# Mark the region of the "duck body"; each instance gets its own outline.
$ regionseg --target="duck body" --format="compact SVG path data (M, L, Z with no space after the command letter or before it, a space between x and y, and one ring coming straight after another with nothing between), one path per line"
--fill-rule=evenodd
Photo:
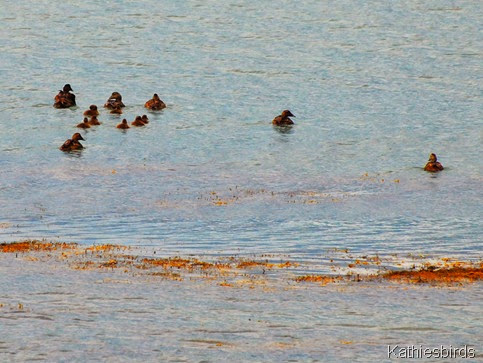
M59 90L59 93L54 97L54 101L55 101L53 106L56 108L69 108L75 106L76 106L75 96L72 92L71 94L70 91L73 91L70 85L71 84L65 84L62 90Z
M135 120L130 124L133 126L140 127L145 126L145 124L142 120L141 116L136 116Z
M121 123L119 123L116 127L119 129L128 129L131 127L128 124L126 119L123 119Z
M98 121L97 116L93 115L95 116L92 116L90 120L88 122L89 125L92 126L96 126L101 124L102 123Z
M425 171L432 172L438 172L444 169L444 168L441 163L437 161L437 158L435 154L433 153L431 153L427 163L424 168Z
M99 112L96 105L91 105L89 108L89 110L87 110L82 114L85 116L98 116L99 114Z
M119 114L119 115L123 113L122 110L122 108L120 107L114 107L116 108L112 108L110 111L111 114Z
M62 151L70 151L83 149L83 145L78 141L80 140L84 140L80 134L81 133L76 133L74 134L73 134L72 138L65 141L63 145L59 148Z
M272 120L272 124L276 126L289 126L294 124L294 123L289 117L289 116L296 117L289 110L286 110L282 111L281 115L279 115Z
M113 92L110 97L106 102L104 105L104 107L112 110L113 109L118 109L125 107L124 103L122 101L122 97L120 93L118 92Z
M90 125L86 116L83 121L84 122L79 123L76 127L86 129L86 128L90 128Z
M156 93L153 96L153 98L149 100L145 103L145 108L147 108L151 110L161 110L165 108L166 108L166 104L162 101Z

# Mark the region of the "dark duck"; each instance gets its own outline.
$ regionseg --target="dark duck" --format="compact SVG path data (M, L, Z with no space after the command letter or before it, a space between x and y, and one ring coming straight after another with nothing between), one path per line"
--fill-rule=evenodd
M142 120L141 116L136 116L135 120L131 123L131 125L139 127L141 126L145 126L145 124Z
M65 151L70 151L83 149L83 145L78 141L80 140L84 140L81 135L80 133L77 133L73 134L72 138L65 141L64 143L60 148L60 150Z
M286 110L282 111L281 115L279 115L273 119L272 124L276 126L286 126L293 125L294 123L289 117L289 116L296 117L289 110Z
M65 84L62 90L59 90L59 93L55 96L54 101L55 101L54 106L56 108L69 108L75 106L76 106L75 95L69 92L73 91L70 85L71 84Z
M87 110L82 114L85 116L98 116L99 114L99 112L96 105L91 105L89 108L89 110Z
M122 101L122 97L120 93L118 92L113 92L110 97L104 105L104 107L112 110L115 109L119 109L125 106Z
M119 123L116 127L120 129L126 129L130 128L126 119L123 119L121 123Z
M112 108L110 111L111 114L118 114L118 115L122 114L122 108L120 107L115 107L117 108Z
M89 125L88 119L86 116L83 121L84 122L79 123L76 127L86 129L86 128L90 128L90 123Z
M428 161L424 168L425 171L432 172L437 172L443 170L444 168L441 163L440 164L437 160L437 156L433 153L431 153Z
M89 123L90 126L96 126L101 124L102 123L98 121L97 116L93 115L95 116L92 116L88 123Z
M153 98L149 100L145 103L145 108L147 108L151 110L161 110L165 108L166 108L166 104L159 98L158 94L154 93Z

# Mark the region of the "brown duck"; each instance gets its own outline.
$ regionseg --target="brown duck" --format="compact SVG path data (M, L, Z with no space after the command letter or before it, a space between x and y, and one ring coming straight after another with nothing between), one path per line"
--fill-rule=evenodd
M166 104L159 98L158 94L154 93L153 98L149 100L145 103L145 108L147 108L151 110L161 110L165 108L166 108Z
M123 119L121 123L119 123L116 127L120 129L126 129L130 128L126 119Z
M115 109L125 107L125 106L122 101L122 97L120 93L118 92L113 92L107 101L104 105L105 108L111 109Z
M288 110L283 110L281 114L273 119L272 124L276 126L286 126L293 125L294 123L289 117L289 116L296 117Z
M136 126L138 127L145 126L145 124L142 120L141 116L136 116L135 120L131 123L132 126Z
M92 116L88 123L90 124L88 125L95 126L102 124L100 123L102 122L98 121L97 116L93 115L95 116Z
M437 172L443 170L444 168L441 163L440 164L437 160L437 156L433 153L431 153L428 161L424 168L425 171L432 172Z
M96 105L91 105L89 108L89 110L87 110L82 114L85 116L98 116L99 114L99 112Z
M76 133L74 134L73 134L72 138L65 141L64 143L59 149L63 151L70 151L83 149L83 145L78 141L80 140L84 140L81 135L80 133Z
M90 128L90 123L89 125L88 119L86 116L83 121L84 122L79 123L76 127L86 129L86 128Z
M56 108L69 108L75 106L76 106L75 97L74 93L70 93L70 91L73 91L70 85L71 84L65 84L62 90L59 90L59 92L54 98L55 102L53 106Z

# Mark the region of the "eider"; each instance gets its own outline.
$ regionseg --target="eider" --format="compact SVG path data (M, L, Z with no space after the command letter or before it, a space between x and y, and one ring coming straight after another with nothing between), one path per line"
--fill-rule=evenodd
M126 119L123 119L121 123L119 123L116 127L120 129L127 129L131 127L128 124Z
M158 94L154 93L153 98L149 100L145 103L145 108L147 108L151 110L161 110L165 108L166 108L166 104L159 98Z
M139 127L141 126L145 126L145 123L142 121L141 116L136 116L135 120L131 123L131 125Z
M65 141L64 143L59 149L63 151L69 151L83 149L83 145L78 141L81 140L86 140L84 139L83 139L80 133L77 133L73 134L72 138Z
M432 172L437 172L443 170L444 168L441 163L440 164L437 160L437 156L433 153L431 153L428 161L424 168L425 171Z
M103 106L109 109L113 109L125 107L125 106L122 101L122 97L120 93L118 92L113 92L107 101Z
M86 129L86 128L90 128L90 123L89 125L88 119L86 116L83 121L84 122L79 123L76 127Z
M65 84L62 90L59 90L59 92L54 98L55 102L53 106L56 108L69 108L75 106L76 106L75 97L75 95L69 91L73 91L70 85L71 84Z
M293 125L294 123L289 117L289 116L296 117L288 110L283 110L281 114L273 119L272 124L278 126L286 126Z
M91 105L89 108L89 110L87 110L82 114L85 116L98 116L99 114L99 112L96 105Z

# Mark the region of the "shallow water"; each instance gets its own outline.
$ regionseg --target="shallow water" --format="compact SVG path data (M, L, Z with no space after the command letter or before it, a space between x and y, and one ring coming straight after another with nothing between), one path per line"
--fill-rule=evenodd
M87 1L80 4L19 1L2 4L0 19L0 81L0 241L13 241L25 238L44 238L88 244L105 242L158 248L166 254L201 255L271 253L289 255L293 261L316 261L328 248L346 248L361 254L419 253L473 259L481 259L481 103L482 7L475 1L407 1L403 3L332 1L278 2L276 6L252 1L222 3L211 1L122 3ZM143 104L156 91L169 107L159 113L147 113L152 121L144 128L121 132L114 127L120 119L101 110L99 127L83 132L85 149L81 153L65 154L57 149L73 132L90 104L102 105L113 91L121 91L126 108L122 116L132 121L136 115L146 113ZM79 107L62 111L52 108L53 97L66 82L72 85ZM286 131L271 127L271 119L288 107L296 116L296 126ZM421 171L430 152L435 152L446 169L436 176ZM327 339L331 333L318 330L315 339ZM216 292L209 292L205 301L216 300ZM391 301L388 310L398 309L397 301ZM400 314L407 314L412 305L406 304ZM302 355L282 359L309 360ZM309 295L304 301L309 307L313 300ZM302 317L293 318L301 326Z

